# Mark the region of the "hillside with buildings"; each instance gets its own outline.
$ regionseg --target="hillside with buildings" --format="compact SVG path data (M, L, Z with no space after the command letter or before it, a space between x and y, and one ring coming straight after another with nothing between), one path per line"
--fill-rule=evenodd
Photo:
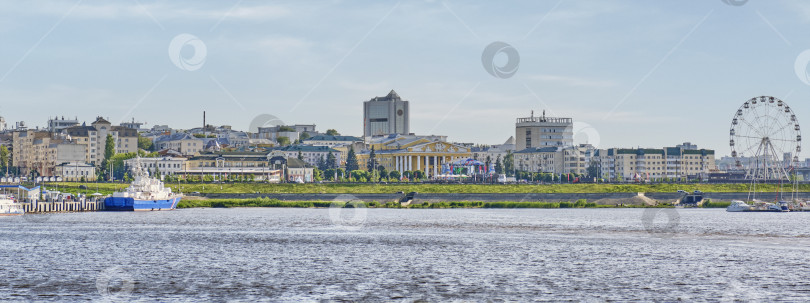
M7 163L2 163L5 180L39 178L47 180L82 181L127 179L132 157L141 154L149 171L164 178L209 181L224 179L269 182L313 182L322 180L369 181L439 180L492 182L499 176L516 177L532 181L541 180L640 182L703 180L729 173L717 171L714 150L699 148L689 142L668 147L633 148L625 147L602 148L588 144L575 144L574 118L542 115L516 118L514 134L503 134L507 139L503 144L467 143L454 142L444 135L410 133L410 103L392 89L386 96L371 98L363 103L362 136L344 135L333 129L321 132L315 124L260 125L253 130L237 130L228 125L213 126L205 123L200 128L176 129L169 125L155 125L149 128L134 120L114 125L100 115L89 123L63 117L50 117L43 128L18 121L13 128L6 128L2 119L1 143L8 151Z

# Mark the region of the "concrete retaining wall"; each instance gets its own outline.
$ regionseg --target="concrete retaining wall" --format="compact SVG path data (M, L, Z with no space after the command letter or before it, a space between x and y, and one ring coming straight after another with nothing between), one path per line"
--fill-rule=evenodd
M497 194L487 193L420 193L415 196L415 202L426 201L430 202L453 201L481 201L486 202L509 201L541 201L546 202L575 201L579 199L584 199L591 201L602 199L624 199L634 197L638 193L533 193L529 194L511 193L501 193ZM240 199L264 197L286 201L328 201L335 200L342 196L341 201L347 197L353 197L361 201L368 202L375 201L384 203L399 200L404 194L323 194L317 193L293 194L214 194L203 194L204 197L215 199ZM734 192L732 193L705 193L703 197L717 201L745 200L749 197L747 192ZM681 198L684 194L676 193L643 193L646 197L664 202L670 202ZM772 200L778 195L774 193L759 193L757 197L766 200ZM810 200L810 192L798 193L799 199ZM785 199L790 198L790 193L783 194Z

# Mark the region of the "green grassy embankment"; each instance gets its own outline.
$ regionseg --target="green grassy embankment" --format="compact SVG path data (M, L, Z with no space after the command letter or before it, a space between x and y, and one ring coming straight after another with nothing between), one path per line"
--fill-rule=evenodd
M678 190L712 192L747 192L749 188L748 184L557 184L539 185L517 184L496 184L492 185L476 184L416 184L400 183L378 184L334 184L330 183L316 184L227 183L223 184L175 183L168 184L175 192L226 193L344 193L352 194L357 193L394 193L399 191L406 192L433 193L608 193L645 192L649 193L664 192L674 192ZM105 195L124 188L129 184L117 183L92 183L63 182L45 184L49 189L58 186L62 192L77 192L88 193L99 192ZM773 184L761 184L757 186L757 192L773 192L779 190L779 185ZM801 184L799 191L810 191L810 184ZM79 189L79 185L85 185L88 189Z

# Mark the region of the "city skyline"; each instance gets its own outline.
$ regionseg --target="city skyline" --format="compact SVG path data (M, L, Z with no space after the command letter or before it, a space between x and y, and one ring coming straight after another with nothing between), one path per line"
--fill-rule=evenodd
M350 135L362 135L362 101L395 90L412 103L411 133L447 135L451 141L498 145L514 134L514 120L545 109L549 116L570 117L591 127L600 138L599 148L666 146L688 141L728 156L728 129L735 110L748 99L762 95L776 96L791 105L801 121L806 121L808 87L797 66L810 43L801 41L802 28L810 21L810 5L795 1L766 2L697 1L690 6L611 1L519 3L508 5L432 1L387 3L333 3L305 4L289 2L267 5L249 2L168 4L151 2L111 4L92 2L51 2L47 5L3 3L4 30L0 31L7 47L0 51L0 98L6 100L0 110L9 125L22 120L33 126L44 126L48 116L78 117L81 122L102 114L114 123L135 120L181 128L199 127L202 109L207 111L209 124L227 124L243 131L257 114L272 114L287 123L316 123L322 130L333 128ZM486 46L501 40L519 53L518 69L507 77L493 76L481 63ZM511 59L500 54L493 59L499 67ZM337 111L345 118L332 119Z

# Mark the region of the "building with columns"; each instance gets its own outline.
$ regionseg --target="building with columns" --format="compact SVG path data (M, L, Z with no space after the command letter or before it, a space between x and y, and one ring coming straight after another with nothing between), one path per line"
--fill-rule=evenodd
M369 145L375 148L375 156L378 166L383 166L389 171L398 171L402 173L406 171L423 171L428 178L432 178L442 173L442 165L461 159L466 159L471 157L470 148L456 144L446 142L427 136L410 136L391 136L373 142ZM361 169L366 169L370 154L370 150L364 150L356 155Z

